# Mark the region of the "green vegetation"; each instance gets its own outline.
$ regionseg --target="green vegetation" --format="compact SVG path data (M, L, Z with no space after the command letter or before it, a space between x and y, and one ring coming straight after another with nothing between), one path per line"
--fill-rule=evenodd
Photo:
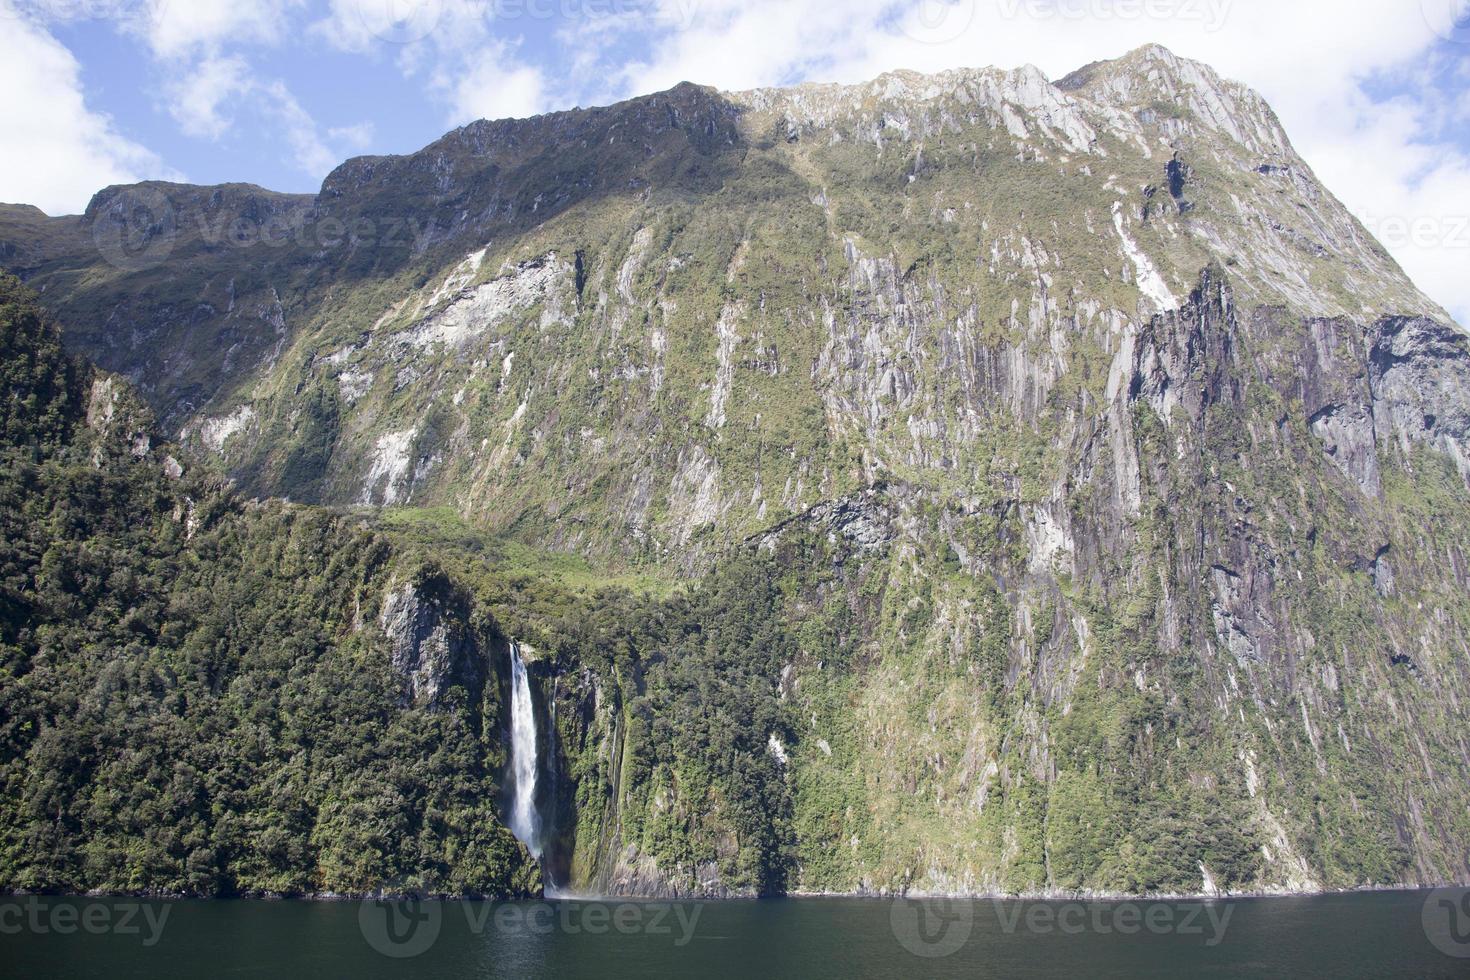
M29 449L33 457L58 451L67 441L81 418L89 371L62 350L60 334L46 320L32 298L13 277L0 272L0 444L14 453Z
M31 302L6 283L0 365L4 833L4 884L235 892L412 887L503 892L534 886L535 874L497 820L506 640L524 645L543 727L552 875L580 888L711 895L818 891L1153 892L1347 887L1469 878L1470 796L1463 735L1470 703L1470 493L1446 446L1465 452L1466 347L1448 339L1370 362L1388 313L1439 315L1275 135L1271 113L1239 89L1146 51L1077 75L1042 117L1003 97L1004 75L892 78L872 88L726 97L693 87L604 110L466 127L414 156L349 162L313 202L245 188L171 188L178 236L164 265L130 274L99 260L89 222L0 207L0 244L70 323L70 340L138 383L184 447L153 447L145 410L125 386L67 358ZM209 247L197 222L259 212L433 226L421 243ZM1138 285L1152 264L1181 308L1160 316ZM402 595L424 617L393 633L382 613ZM1232 133L1175 98L1227 105ZM1345 429L1335 444L1310 419L1326 406Z
M79 408L80 380L89 373L60 353L55 332L11 279L0 283L0 348L7 352L6 440L0 448L0 829L0 888L197 894L363 892L386 888L498 895L534 889L537 874L497 817L495 775L501 762L496 688L453 690L444 711L410 705L376 630L361 621L396 563L390 543L352 521L284 505L246 506L206 478L168 479L156 453L108 452L109 433L88 430Z

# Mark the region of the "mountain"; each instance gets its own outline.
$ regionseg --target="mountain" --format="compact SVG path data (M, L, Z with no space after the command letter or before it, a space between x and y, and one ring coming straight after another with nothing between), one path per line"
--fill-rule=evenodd
M1468 878L1470 611L1470 341L1315 177L1258 94L1155 46L1051 82L1034 68L890 74L868 84L722 93L690 85L612 107L466 126L413 156L348 161L309 199L242 186L109 188L78 218L0 209L0 253L66 325L69 344L133 383L173 438L249 496L287 499L372 526L439 562L467 598L486 590L502 633L532 640L552 881L608 893L721 895L796 891L1131 892L1339 888Z
M497 816L505 679L489 667L506 642L496 622L450 582L441 568L354 521L280 504L250 505L153 436L151 415L125 383L63 353L54 327L12 276L0 275L0 620L0 887L6 890L172 894L366 893L387 887L500 896L540 891L540 875Z

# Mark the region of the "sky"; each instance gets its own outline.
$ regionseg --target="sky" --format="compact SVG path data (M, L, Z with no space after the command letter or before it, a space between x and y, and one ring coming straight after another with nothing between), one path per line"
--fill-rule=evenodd
M1275 106L1296 146L1322 180L1362 218L1429 294L1470 325L1470 0L0 0L0 201L33 204L52 214L79 213L102 186L151 178L206 183L243 181L285 191L314 192L327 173L350 155L411 152L466 122L608 103L690 81L730 90L813 81L858 82L895 69L1036 65L1052 78L1155 41L1255 87Z

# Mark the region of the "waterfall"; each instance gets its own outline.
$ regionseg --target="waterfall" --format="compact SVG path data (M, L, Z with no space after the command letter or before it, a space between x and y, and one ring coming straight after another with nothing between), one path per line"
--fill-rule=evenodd
M533 857L540 861L543 853L542 828L535 801L538 780L537 733L528 675L517 644L512 640L510 647L512 674L511 731L511 766L514 783L509 826L514 835L527 846Z

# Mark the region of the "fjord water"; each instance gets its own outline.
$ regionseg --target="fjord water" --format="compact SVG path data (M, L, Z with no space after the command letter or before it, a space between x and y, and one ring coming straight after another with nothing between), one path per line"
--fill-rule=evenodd
M1427 892L1211 902L1095 904L973 902L949 906L945 919L914 929L923 903L828 899L669 905L559 902L513 904L427 903L416 910L419 931L396 929L388 946L373 904L229 901L172 903L160 933L150 933L149 919L136 915L137 933L79 928L93 899L0 899L0 975L21 977L190 978L197 977L506 978L640 978L660 976L850 978L907 977L968 978L1143 977L1446 978L1470 976L1470 959L1455 959L1429 940L1424 925ZM106 902L114 926L126 902ZM39 909L30 926L13 930L30 912L27 902ZM73 923L69 935L50 927L62 921ZM76 908L57 919L58 906Z

